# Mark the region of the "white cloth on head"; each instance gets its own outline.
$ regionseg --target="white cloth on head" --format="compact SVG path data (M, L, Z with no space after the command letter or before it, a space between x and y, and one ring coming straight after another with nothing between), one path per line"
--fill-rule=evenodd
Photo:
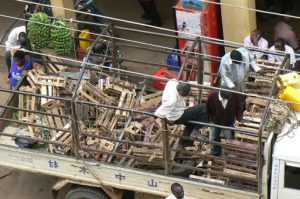
M292 68L294 68L296 61L295 57L295 53L292 47L291 47L287 45L285 45L285 49L284 53L286 54L290 54L290 63L292 66ZM284 59L284 55L277 55L269 54L268 56L268 60L273 62L277 61L275 62L282 62ZM282 52L276 50L274 44L269 50L272 52Z
M235 50L239 51L242 55L242 63L238 64L234 64L231 59L230 56L230 52L226 54L222 57L220 65L219 70L221 77L221 85L225 86L229 88L238 87L242 85L247 75L250 71L250 67L256 72L262 69L256 64L256 60L249 50L248 50L244 48L239 48Z
M160 107L156 110L155 115L160 118L165 118L170 121L175 121L181 117L185 109L185 105L183 97L179 94L177 90L177 86L179 83L176 79L172 79L167 82L167 83L163 92L162 101L162 103Z
M18 49L20 48L19 35L21 32L25 32L26 34L26 27L24 26L19 26L21 27L17 27L13 29L12 30L8 36L8 38L6 42L5 41L6 51L10 51L12 49Z
M258 41L258 45L257 47L261 49L268 49L268 41L262 37L260 37L260 39ZM244 39L244 47L255 47L251 40L251 36L250 35L248 36ZM257 58L263 58L261 57L265 54L262 52L254 51L250 52Z

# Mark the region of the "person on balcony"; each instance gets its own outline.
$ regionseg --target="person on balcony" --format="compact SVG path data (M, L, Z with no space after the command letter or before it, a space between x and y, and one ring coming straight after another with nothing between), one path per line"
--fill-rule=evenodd
M281 62L284 60L285 54L289 54L290 56L290 64L293 69L295 66L296 61L295 54L293 48L286 44L284 39L280 37L276 39L273 46L270 49L271 52L275 52L282 53L282 55L277 55L269 54L268 57L269 61L275 62Z
M252 31L251 35L248 35L244 40L244 47L255 47L263 50L267 50L268 48L268 41L264 38L261 35L260 31L256 29ZM261 52L253 50L251 53L252 53L255 58L262 59L267 57L267 55L263 52Z

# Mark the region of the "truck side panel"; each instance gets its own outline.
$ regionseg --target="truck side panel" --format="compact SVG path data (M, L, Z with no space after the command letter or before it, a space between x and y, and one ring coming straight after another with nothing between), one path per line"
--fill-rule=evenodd
M95 173L101 180L104 185L139 192L145 192L156 195L167 196L170 192L170 185L175 182L177 182L183 185L188 198L194 198L196 199L200 197L204 199L255 199L259 198L258 194L250 192L207 184L193 181L185 180L177 178L164 176L132 169L125 168L94 162L87 162L84 164L81 160L77 160L72 158L38 152L33 152L29 150L11 147L0 145L0 164L7 167L19 169L31 172L46 174L74 180L99 184L101 187L101 183L91 174Z

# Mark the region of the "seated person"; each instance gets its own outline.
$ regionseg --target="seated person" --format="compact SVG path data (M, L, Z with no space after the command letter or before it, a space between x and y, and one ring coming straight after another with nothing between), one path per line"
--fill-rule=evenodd
M295 66L295 64L296 62L294 50L289 46L285 44L285 42L283 38L277 38L274 43L274 44L270 49L271 52L276 52L281 51L285 53L290 55L290 63L293 69ZM277 55L269 54L268 56L268 60L274 62L282 62L284 59L284 55Z
M221 91L215 90L210 93L207 100L207 110L210 121L214 124L225 126L233 127L235 120L242 121L242 116L243 110L240 95L235 93L232 93L228 91L220 90ZM233 131L225 129L214 127L209 127L209 141L220 142L221 140L220 135L222 130L225 139L230 140L234 139ZM221 154L222 150L221 146L215 144L211 144L211 155L217 156ZM225 86L220 87L226 89L231 89Z
M247 36L244 40L244 47L257 47L263 50L267 50L268 48L268 41L264 38L261 35L260 31L256 29L250 34L252 35ZM251 51L252 55L256 58L261 59L265 58L264 54L266 53L255 51Z
M189 123L189 121L194 121L207 122L208 120L207 115L206 108L205 104L200 104L186 109L184 101L184 97L185 97L190 93L191 85L186 83L180 83L175 79L171 79L167 83L163 93L161 106L156 110L155 115L160 118L165 119L170 123L179 124L184 124L185 128L182 136L190 136L194 128L199 128L199 125ZM179 148L193 145L193 141L190 140L180 139L179 144Z
M27 75L28 71L31 69L34 64L35 63L30 60L29 56L26 55L24 51L19 50L14 53L11 66L10 69L9 74L8 76L10 85L10 89L15 89L15 88L24 75Z

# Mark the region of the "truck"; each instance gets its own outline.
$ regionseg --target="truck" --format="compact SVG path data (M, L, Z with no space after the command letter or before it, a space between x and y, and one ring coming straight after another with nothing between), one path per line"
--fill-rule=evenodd
M0 88L0 93L9 93L9 97L1 107L0 128L0 165L8 168L60 177L60 181L53 185L51 197L56 198L59 191L66 186L70 187L65 199L86 198L90 199L127 198L128 191L135 193L135 198L146 198L165 197L170 194L170 187L175 181L183 186L187 198L237 198L257 199L262 198L278 199L293 198L300 198L299 183L300 160L297 152L299 139L297 126L300 115L289 108L289 103L278 99L277 79L288 62L288 57L281 63L269 63L265 61L258 61L268 71L263 83L259 74L251 73L248 78L247 108L244 117L245 123L237 123L235 127L229 127L197 122L204 127L195 131L196 137L181 137L183 127L179 125L172 125L153 117L153 111L161 101L162 91L149 89L149 81L153 85L164 85L170 76L160 77L116 67L108 70L105 66L69 58L57 56L50 51L42 52L42 58L37 60L40 64L35 66L23 79L16 90ZM213 75L201 69L201 62L211 59L191 50L178 55L199 62L196 81L189 81L193 88L191 94L186 100L186 106L192 106L198 103L204 103L210 89L218 89L205 82L204 76ZM197 133L208 137L208 126L232 130L236 132L234 141L215 143L206 139L198 139ZM94 54L91 51L96 42L113 42L112 46L133 47L137 50L142 49L157 53L171 53L172 49L166 51L149 48L147 44L134 46L115 38L105 38L99 33L86 54L87 59ZM105 57L112 59L113 67L119 61L173 68L164 64L134 60L117 57L116 52ZM220 156L209 155L209 148L212 143L222 146L224 153ZM195 141L193 145L182 150L177 149L179 138ZM177 76L179 80L183 72L189 74L196 72L187 68L184 62ZM141 31L139 33L174 38L166 34L153 33L149 31ZM197 38L192 46L197 46L197 42L211 42L202 38Z

